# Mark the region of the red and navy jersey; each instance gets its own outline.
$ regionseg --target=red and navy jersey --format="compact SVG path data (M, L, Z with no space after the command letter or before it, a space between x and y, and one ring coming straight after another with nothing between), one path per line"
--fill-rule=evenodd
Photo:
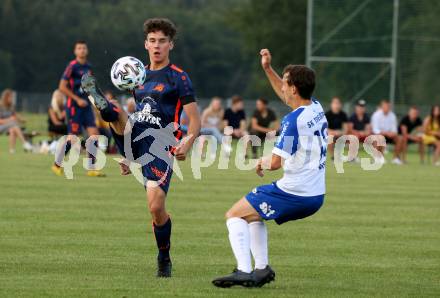
M86 73L91 73L91 66L87 61L85 64L81 64L75 59L68 64L62 76L62 79L68 81L68 87L72 90L74 94L82 98L87 99L87 95L82 91L81 84L81 80L82 76ZM68 98L68 105L76 105L76 102Z
M180 118L183 106L195 101L195 96L191 81L186 72L172 64L169 65L159 70L150 70L148 66L146 68L146 78L145 83L134 91L134 96L136 104L136 113L131 116L135 123L146 128L163 128L171 123L175 123L176 127L180 122ZM180 138L181 134L178 130L176 137Z

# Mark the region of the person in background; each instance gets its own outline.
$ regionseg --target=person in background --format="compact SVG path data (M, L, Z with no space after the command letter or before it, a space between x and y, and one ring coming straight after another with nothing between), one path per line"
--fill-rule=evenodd
M432 107L430 115L425 118L423 124L424 133L423 136L423 143L428 146L434 146L435 148L434 156L433 161L434 165L440 166L440 160L439 162L440 152L440 105L436 105Z
M398 132L401 137L401 154L402 162L406 163L406 156L408 147L408 143L418 143L419 147L420 160L423 164L424 160L424 155L423 132L422 121L419 115L419 109L415 106L410 107L407 115L402 118L399 124Z
M364 142L365 138L369 136L371 133L370 117L366 112L366 104L365 100L361 99L361 100L357 101L355 107L354 113L350 117L348 120L347 129L348 134L354 135L358 138L360 142Z
M22 131L19 124L25 122L20 116L16 114L14 107L14 91L10 89L6 89L1 93L0 104L0 134L5 132L9 133L9 151L11 154L15 153L16 143L17 138L21 140L24 150L29 151L33 148L31 144L26 141Z
M67 135L66 115L65 108L65 104L66 98L64 94L60 90L56 89L52 95L51 104L48 109L48 129L49 135L52 139L52 140L64 135Z
M204 133L201 132L201 134L210 134L214 136L220 144L223 136L221 132L223 123L222 122L224 115L224 110L222 106L222 100L218 97L214 97L211 101L209 106L203 111L201 119L201 123ZM205 133L209 131L212 133Z
M391 103L387 100L382 100L379 109L374 112L371 119L372 132L377 135L379 134L384 136L387 143L394 143L394 150L392 162L394 164L401 165L402 163L400 156L401 152L400 145L401 147L401 139L398 134L397 125L397 117L391 109ZM380 145L377 149L383 153L385 148ZM386 162L383 156L377 161L384 163Z
M202 113L201 120L201 124L200 135L212 135L216 140L218 145L222 144L223 133L221 132L222 128L222 123L224 112L222 105L222 99L219 97L213 97L209 105ZM189 120L185 112L183 111L181 116L180 127L183 132L187 134ZM227 144L223 144L223 148L228 155L232 151L231 146ZM214 158L217 148L214 143L211 149L211 154Z
M82 137L83 133L83 129L87 132L87 136L96 144L99 133L94 116L94 109L87 96L84 92L81 86L81 78L86 74L91 74L92 67L88 60L89 52L87 44L84 40L79 40L74 43L73 51L75 58L69 62L65 69L59 82L59 89L63 94L67 96L66 110L68 134L69 136L66 142L65 148L65 152L57 154L51 168L52 172L56 175L60 176L64 175L62 164L65 156L70 151L71 145L71 140L72 136ZM91 146L90 149L93 152L87 152L88 157L87 175L91 177L105 177L105 174L100 170L96 170L96 146Z
M233 138L240 138L249 134L246 130L246 117L244 109L244 103L242 97L237 95L233 95L231 102L231 107L227 109L224 114L224 126L231 126L233 130L232 135Z
M262 141L261 146L251 146L253 155L253 158L259 158L258 154L259 148L264 148L264 142L266 138L266 134L270 132L275 132L279 129L279 125L277 121L277 117L274 111L267 107L268 101L264 98L260 98L256 100L256 108L253 114L251 121L250 129L250 133L259 137Z
M333 160L334 152L334 147L336 140L347 132L347 124L348 118L346 114L342 109L342 105L341 101L339 97L333 97L331 101L330 109L325 113L328 123L328 135L333 137L333 142L329 141L328 145L328 149L331 157Z
M222 144L223 133L222 135L223 124L222 122L224 115L224 110L222 106L222 99L219 97L214 97L211 101L209 106L203 111L201 119L201 124L202 126L200 132L201 135L211 135L215 137L217 141L217 144ZM230 145L224 144L224 148L229 154L231 150ZM212 147L211 154L215 154L217 148Z

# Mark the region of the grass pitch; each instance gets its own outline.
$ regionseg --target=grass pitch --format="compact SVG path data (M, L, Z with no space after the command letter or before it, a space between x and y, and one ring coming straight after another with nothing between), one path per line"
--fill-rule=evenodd
M0 297L37 297L41 296L64 297L267 297L417 297L440 297L440 168L418 164L415 156L410 156L410 164L400 167L388 164L378 171L365 172L356 164L345 164L345 174L337 174L332 164L327 167L327 193L324 205L318 213L307 219L278 226L269 222L269 244L270 262L277 274L276 281L260 289L218 289L211 285L211 278L231 272L235 264L228 240L223 214L233 203L257 185L268 183L280 177L281 172L269 174L261 180L253 172L236 170L231 159L230 170L217 170L217 163L202 171L202 180L195 180L192 175L189 161L181 164L185 181L174 178L166 203L173 219L172 252L174 267L174 278L166 280L155 278L156 249L143 188L133 177L121 177L117 165L109 156L105 170L107 178L88 178L79 163L74 170L75 179L67 180L53 175L50 170L52 156L19 153L8 155L5 135L0 137Z

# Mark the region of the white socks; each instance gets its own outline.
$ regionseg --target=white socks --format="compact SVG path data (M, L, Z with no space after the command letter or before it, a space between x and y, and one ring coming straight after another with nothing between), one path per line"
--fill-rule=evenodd
M267 228L264 222L258 221L250 223L249 224L242 218L235 217L227 220L226 224L229 231L229 238L231 246L237 262L237 269L241 271L249 273L252 271L251 256L251 251L255 261L255 269L264 269L268 264L268 245Z
M265 223L261 221L258 221L249 223L250 241L250 245L251 251L255 261L255 269L264 269L268 264L268 245L267 228Z
M229 218L226 222L227 227L229 231L229 238L231 246L237 262L237 269L244 272L249 273L252 271L251 259L250 244L250 236L248 224L244 219L236 217L232 217L234 218Z

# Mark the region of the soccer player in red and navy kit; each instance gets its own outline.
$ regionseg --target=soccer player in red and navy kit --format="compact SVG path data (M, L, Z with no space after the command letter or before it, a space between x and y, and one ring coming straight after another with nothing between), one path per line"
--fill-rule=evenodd
M82 129L85 128L88 136L96 139L99 133L95 123L95 119L92 107L81 87L81 77L87 73L91 73L91 66L87 60L88 54L88 48L85 41L80 40L75 42L74 47L74 51L75 59L68 64L63 74L59 84L59 90L67 96L66 111L67 117L68 135L82 135ZM90 150L95 150L95 152L90 152L92 155L90 161L93 162L89 166L88 176L99 177L105 176L102 172L94 169L93 164L96 154L96 145ZM61 166L63 155L58 155L52 168L53 172L58 175L64 175ZM69 151L70 145L70 140L67 145L66 151Z
M170 63L169 52L174 48L173 40L176 34L176 27L170 20L156 18L147 20L144 24L145 47L148 52L150 63L146 68L146 79L144 84L135 89L133 93L136 103L136 112L129 117L126 113L105 98L97 86L93 76L85 75L82 80L83 88L93 100L105 121L109 122L120 152L127 160L138 160L147 155L147 160L142 162L142 172L144 179L149 210L153 220L153 229L158 249L158 277L171 277L170 241L171 231L171 219L165 208L165 202L171 179L173 159L184 160L200 130L200 118L191 81L187 74L178 67ZM180 116L183 109L189 118L188 135L185 141L177 142L183 137L179 128ZM162 155L153 149L156 141L169 148ZM125 175L131 173L126 163L121 163L121 174ZM167 140L170 135L175 141L174 145L167 146ZM127 122L131 127L131 131L124 132ZM171 128L171 134L163 133Z

